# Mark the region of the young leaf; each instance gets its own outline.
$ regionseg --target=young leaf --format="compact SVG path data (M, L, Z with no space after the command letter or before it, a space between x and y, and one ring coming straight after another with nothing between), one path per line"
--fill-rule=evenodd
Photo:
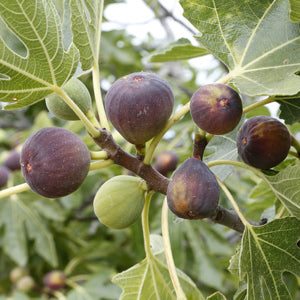
M290 4L290 17L293 22L300 22L300 2L297 0L289 0Z
M5 109L16 109L30 105L44 98L49 94L53 92L53 88L62 86L72 75L76 70L78 63L78 50L72 44L66 53L62 43L61 28L61 23L55 7L52 1L46 0L19 1L15 0L0 0L0 15L10 30L16 35L26 48L27 52L27 56L21 56L8 46L1 37L0 42L0 74L2 74L0 82L0 101L7 102L16 102L6 106Z
M165 47L159 49L151 54L150 59L151 62L165 62L172 61L185 60L206 55L211 53L206 49L202 47L195 46L190 43L190 41L184 38L182 38L177 41L173 43L171 43Z
M176 294L172 284L167 265L163 245L162 237L157 235L151 235L151 244L153 252L153 256L145 259L143 261L127 270L114 276L111 280L123 289L120 300L140 299L151 300L157 300L161 299L168 300L176 300ZM204 298L196 286L188 276L179 270L177 270L180 283L188 300L200 300Z
M292 300L289 290L283 280L283 272L290 272L300 277L300 250L297 244L300 237L299 232L300 224L300 220L292 217L281 219L277 219L263 226L254 227L252 226L247 226L243 235L239 259L240 279L247 281L247 299L278 299L285 300L287 299ZM268 296L265 298L264 293L268 293Z
M230 1L216 0L212 1L194 0L181 0L185 17L202 33L198 38L202 46L206 47L213 54L229 67L229 76L234 84L241 92L251 96L260 95L292 95L298 93L300 86L300 77L294 74L300 69L299 32L299 24L292 22L289 17L289 4L287 0L262 0L244 1L234 0Z
M91 68L94 62L98 62L99 50L100 44L101 22L103 6L103 1L91 0L70 0L71 14L71 19L73 36L73 40L80 52L80 58L81 66L83 70L87 70Z

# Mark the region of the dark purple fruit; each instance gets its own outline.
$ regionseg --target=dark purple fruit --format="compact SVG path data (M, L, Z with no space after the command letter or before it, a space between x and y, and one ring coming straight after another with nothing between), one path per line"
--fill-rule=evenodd
M168 173L173 172L176 168L179 161L179 159L177 155L173 152L171 151L161 151L157 156L155 160L154 168L160 173L165 176L169 175L168 174Z
M199 159L192 157L194 158L189 158L174 172L167 190L167 199L168 205L171 211L180 218L189 219L200 219L208 217L212 215L218 206L220 191L218 183L215 176L206 165L206 164Z
M109 119L113 125L126 140L135 145L142 145L160 132L166 123L172 113L174 101L174 95L168 83L163 79L157 75L150 73L141 72L130 74L119 79L113 84L106 94L105 101L106 111Z
M51 127L46 127L31 135L24 143L21 153L21 167L24 178L33 191L45 197L54 198L65 196L77 190L88 174L90 163L90 154L89 150L85 144L77 135L70 131L63 128Z
M257 116L251 118L246 121L238 132L237 143L238 154L244 162L254 167L262 169L268 169L277 165L285 159L288 154L290 148L291 142L290 134L286 126L278 120L274 118L266 116Z
M4 187L7 184L10 171L7 167L3 166L0 166L0 188Z
M11 150L8 155L3 164L9 169L12 171L19 170L21 169L20 160L20 153L16 150Z
M65 287L66 283L66 277L64 273L62 271L58 270L53 270L46 274L43 279L44 285L48 287L49 289L53 290L57 290L62 288Z
M194 122L200 128L208 133L220 135L221 134L225 134L231 131L236 127L240 120L243 112L242 102L240 96L235 90L228 86L223 84L208 84L199 88L192 96L190 103L190 112Z

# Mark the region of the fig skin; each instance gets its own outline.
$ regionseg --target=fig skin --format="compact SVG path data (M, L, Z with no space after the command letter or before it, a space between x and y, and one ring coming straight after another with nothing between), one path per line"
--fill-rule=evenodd
M238 93L232 88L224 84L208 84L201 87L192 95L190 103L190 112L193 120L198 127L209 133L218 135L225 134L231 131L236 127L240 120L243 112L242 102Z
M10 171L6 166L0 166L0 188L4 187L7 184Z
M83 182L88 173L91 159L89 150L83 141L75 134L67 129L56 127L46 127L31 135L25 142L22 148L21 155L21 168L23 176L30 187L35 193L48 198L56 198L65 196L77 190Z
M3 164L9 169L12 171L19 170L21 169L20 160L20 153L16 150L11 150L8 155Z
M93 206L94 204L94 211L100 222L106 226L115 229L123 229L128 227L137 221L141 214L144 206L144 196L147 188L146 183L137 177L126 175L120 175L112 178L107 181L100 187L95 196Z
M169 118L173 110L174 100L174 95L167 81L155 74L144 72L138 72L130 74L119 79L110 87L105 97L105 104L107 115L112 124L121 135L129 142L136 145L143 145L161 131Z
M218 206L220 194L219 186L215 176L203 161L197 158L191 157L181 164L181 165L173 174L167 190L167 202L170 209L177 216L184 219L201 219L206 218L212 215Z
M53 270L49 272L44 276L43 281L44 285L48 287L49 289L54 290L58 290L64 288L66 285L66 277L64 273L62 271L58 270Z
M179 160L178 156L173 152L171 151L161 151L157 156L155 160L154 168L163 175L167 177L169 173L174 171L176 168L178 164Z
M243 124L238 133L237 138L237 147L240 158L246 163L254 167L262 169L269 169L281 163L288 155L291 144L291 139L290 134L286 126L278 120L274 118L266 116L257 116L249 119Z
M85 114L92 109L92 105L91 98L90 94L86 86L77 78L73 77L64 85L63 89L67 94L77 105L82 111ZM78 116L75 113L62 98L58 95L54 93L45 98L46 105L49 111L55 116L61 119L66 120L79 120Z

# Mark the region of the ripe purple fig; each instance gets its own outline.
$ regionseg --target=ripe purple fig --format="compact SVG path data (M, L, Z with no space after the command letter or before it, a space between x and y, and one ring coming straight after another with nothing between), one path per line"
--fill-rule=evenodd
M67 129L54 127L46 127L31 135L24 143L21 153L21 167L24 178L32 190L38 194L50 198L63 197L77 190L83 182L88 173L91 159L89 150L83 141L75 134Z
M224 84L208 84L201 87L192 95L190 103L190 112L194 122L200 128L208 133L220 135L225 134L233 130L237 125L241 118L243 110L241 98L235 90Z
M0 166L0 188L4 187L7 184L10 171L7 167L3 166Z
M217 208L219 200L220 192L219 186L215 176L202 160L192 157L186 160L173 174L167 190L167 202L170 209L174 214L181 218L188 219L202 219L211 216Z
M286 126L278 120L274 118L266 116L258 116L250 118L246 121L238 132L237 143L238 154L244 162L254 167L262 169L268 169L277 165L287 157L291 144L291 139L290 134Z
M167 81L155 74L143 72L139 72L130 74L119 79L114 83L108 91L105 98L105 105L107 114L109 119L113 125L126 140L135 145L143 145L149 140L159 133L166 123L172 113L174 101L174 95Z
M5 160L3 164L9 169L12 171L19 170L21 169L20 160L20 153L16 150L11 150Z
M52 270L44 276L43 281L45 286L52 290L57 290L62 288L65 287L66 283L66 277L64 273L62 271L58 270Z
M179 161L179 159L177 155L174 152L170 151L161 151L157 156L155 160L154 168L163 175L166 176L171 172L173 172L176 168Z

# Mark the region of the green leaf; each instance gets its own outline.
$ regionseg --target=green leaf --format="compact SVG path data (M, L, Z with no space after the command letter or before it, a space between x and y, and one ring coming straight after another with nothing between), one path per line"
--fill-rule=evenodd
M283 300L288 299L292 300L290 293L282 278L283 272L290 272L300 277L300 250L297 244L299 237L300 220L295 218L289 217L282 219L277 219L263 226L254 227L249 225L247 226L243 235L239 259L240 279L244 279L247 283L247 299L279 299Z
M35 241L34 246L36 252L48 262L48 263L54 267L58 265L57 256L52 234L47 228L38 214L22 201L22 199L14 195L13 197L7 198L1 200L0 211L0 226L5 226L4 241L3 246L6 254L19 265L25 265L28 259L27 244L27 238Z
M83 70L87 70L91 68L94 62L98 62L99 51L100 43L100 32L101 20L103 5L103 1L95 0L70 0L71 14L71 21L72 25L71 27L73 34L73 40L80 52L80 58L81 66Z
M289 166L277 174L273 176L266 176L267 180L269 181L269 185L271 189L276 196L286 208L290 214L300 219L300 199L299 195L300 191L300 184L299 186L300 178L300 165L298 164L294 166Z
M27 50L27 56L21 56L8 46L1 37L0 42L0 74L4 75L0 81L0 101L7 102L16 102L6 106L5 109L16 109L30 105L44 98L49 94L53 92L53 88L62 86L74 73L78 64L78 50L72 44L66 53L62 43L61 22L54 5L51 0L44 0L20 1L14 0L8 1L4 0L0 0L0 13L1 17L8 27L19 39L25 46Z
M289 0L290 6L290 17L293 22L300 22L300 4L299 0Z
M285 120L286 123L291 125L299 120L300 120L300 93L297 93L299 94L293 96L287 97L279 97L281 96L276 97L277 101L280 105L280 113L279 117Z
M243 93L253 96L258 95L294 95L300 90L300 77L294 74L300 69L300 54L299 47L300 41L299 24L292 22L289 17L289 4L287 0L259 0L247 1L233 0L229 1L217 0L180 0L184 10L184 15L201 33L197 38L202 46L206 47L209 51L227 65L230 72L228 76L232 79L233 84Z
M151 235L151 244L153 252L153 256L145 259L138 264L123 272L116 275L112 278L112 281L123 289L120 300L142 299L149 300L159 299L170 300L168 299L176 300L176 296L169 273L165 258L162 237L157 235ZM204 298L196 286L188 276L179 270L177 270L180 283L188 300L200 300Z
M159 49L151 54L150 59L151 62L164 62L184 60L206 55L211 53L206 49L202 47L194 46L193 46L188 39L182 38L177 41L170 44L164 47Z

